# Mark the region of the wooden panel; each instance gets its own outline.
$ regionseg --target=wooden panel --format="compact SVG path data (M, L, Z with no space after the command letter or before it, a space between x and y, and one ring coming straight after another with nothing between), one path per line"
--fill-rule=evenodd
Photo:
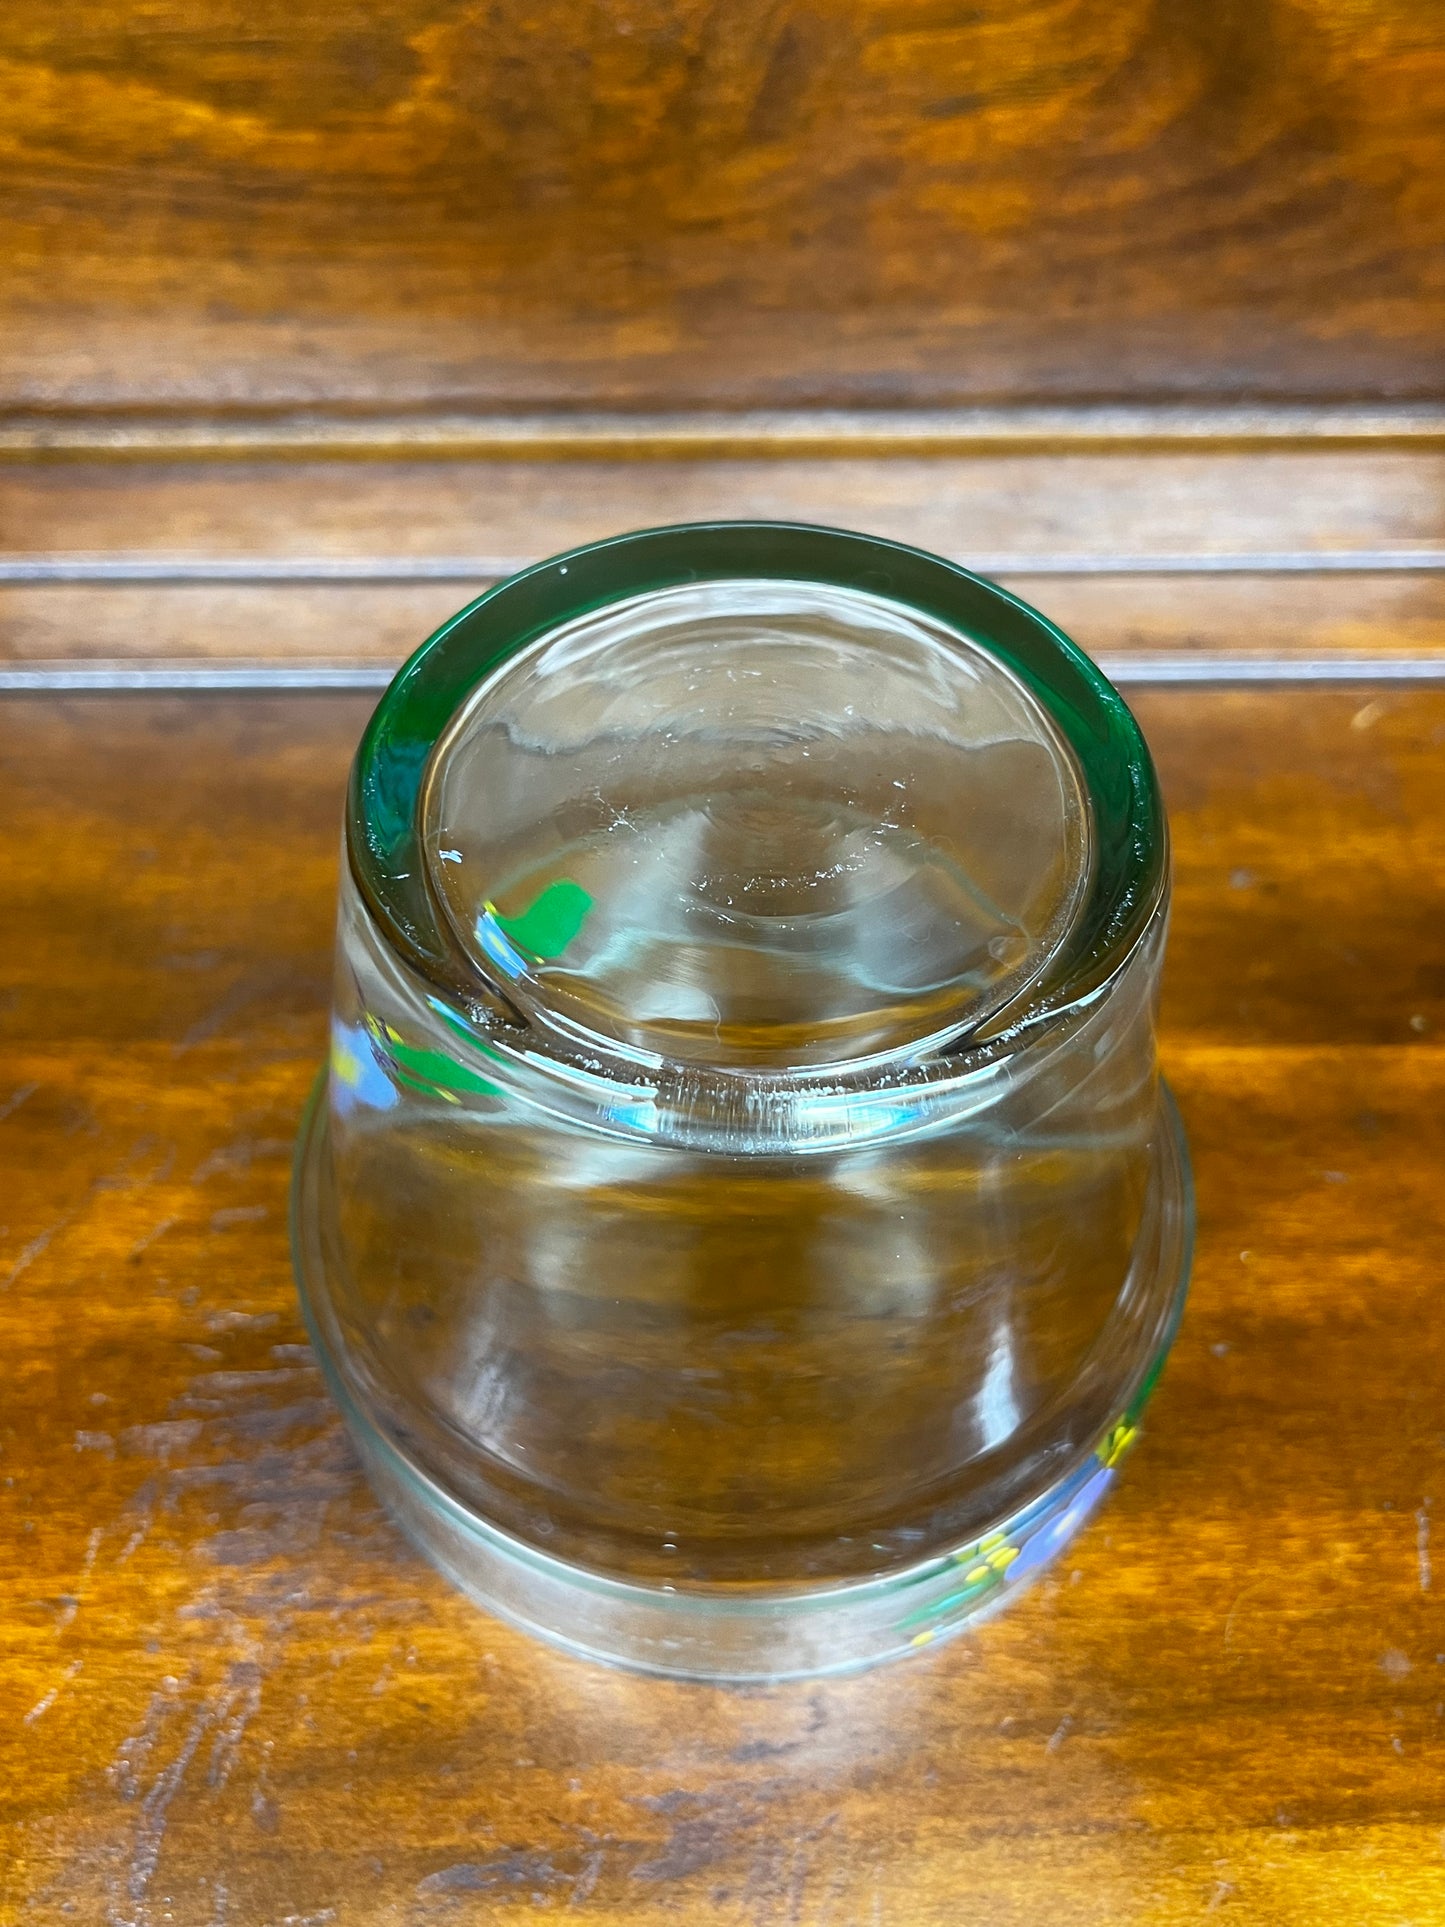
M1142 0L647 0L154 0L139 12L110 0L11 0L2 50L7 123L0 155L0 397L35 402L201 401L726 403L1173 395L1306 397L1439 394L1445 180L1439 165L1445 17L1417 0L1217 0L1207 7Z
M447 556L523 561L630 527L708 516L766 516L855 526L963 557L1075 557L1420 551L1445 557L1445 458L1436 452L1258 453L549 461L77 464L0 467L0 556L379 561ZM0 585L0 658L279 657L397 662L481 586L457 582L398 586ZM1445 653L1445 572L1221 577L1003 577L1098 654L1437 655Z
M1107 554L1433 548L1445 558L1445 451L1266 452L964 456L610 460L158 463L141 467L99 461L50 467L0 463L0 554L115 553L216 556L495 556L529 559L628 529L723 515L812 520L858 528L946 552Z
M371 663L394 668L434 629L481 590L479 584L442 583L407 586L0 586L0 663L137 659ZM1012 578L999 578L1050 616L1095 656L1120 662L1137 657L1295 660L1445 658L1445 576L1218 578L1182 575L1153 579Z
M951 406L634 408L556 407L536 411L422 404L355 407L290 405L0 407L0 458L29 462L247 460L614 460L796 458L843 456L1255 450L1439 449L1445 445L1445 408L1440 397L1359 402L1329 396L1313 401L1141 400L965 403Z
M1197 1154L1202 1233L1192 1306L1142 1444L1114 1501L1053 1576L972 1639L862 1679L741 1694L637 1680L568 1662L477 1615L406 1549L370 1503L300 1340L283 1234L287 1145L322 1040L340 783L367 705L358 699L12 700L0 708L0 905L26 941L0 951L0 1147L11 1182L0 1237L0 1336L8 1386L0 1424L0 1919L418 1925L565 1910L581 1922L858 1923L1173 1927L1222 1916L1285 1927L1445 1916L1445 1673L1437 1603L1445 1330L1438 1316L1445 1005L1445 697L1289 693L1145 696L1138 704L1171 794L1179 874L1164 1048Z

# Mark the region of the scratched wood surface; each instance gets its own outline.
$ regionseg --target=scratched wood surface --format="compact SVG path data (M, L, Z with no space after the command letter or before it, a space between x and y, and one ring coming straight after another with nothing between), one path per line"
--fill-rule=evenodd
M957 556L1157 556L1161 554L1445 550L1445 456L1438 451L1297 449L1055 455L624 460L122 463L0 464L0 557L260 561L489 558L503 564L528 560L629 528L720 516L764 516L858 527ZM400 660L481 585L0 584L0 659L219 656ZM1097 654L1197 651L1219 655L1438 654L1445 652L1445 574L1031 578L1003 574Z
M1445 294L1445 180L1439 166L1445 14L1420 0L1052 0L384 0L10 1L0 46L6 118L0 169L0 401L71 405L183 402L743 403L1116 395L1439 396Z
M1262 1927L1445 1919L1444 1325L1439 1317L1445 1137L1445 694L1295 691L1152 694L1137 702L1171 793L1178 881L1162 1043L1198 1161L1201 1236L1192 1305L1141 1444L1114 1499L1049 1579L973 1638L860 1679L742 1693L637 1680L564 1659L479 1615L408 1551L368 1497L304 1346L289 1279L284 1224L289 1139L322 1042L340 785L367 706L359 698L13 698L0 707L0 1034L0 1219L0 1922L194 1927L417 1927L563 1914L581 1921L855 1924L1250 1922Z

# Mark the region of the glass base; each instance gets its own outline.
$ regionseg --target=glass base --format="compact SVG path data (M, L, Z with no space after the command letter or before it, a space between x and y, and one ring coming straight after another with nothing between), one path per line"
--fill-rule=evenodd
M298 1141L292 1200L293 1256L300 1299L315 1350L374 1489L402 1531L450 1580L484 1608L575 1655L665 1676L755 1683L854 1670L933 1645L988 1616L1013 1598L1064 1549L1108 1492L1175 1336L1186 1293L1192 1248L1193 1202L1187 1146L1176 1108L1163 1087L1151 1191L1129 1286L1154 1308L1155 1344L1116 1419L1067 1473L980 1537L943 1555L871 1579L815 1588L747 1587L679 1588L622 1581L551 1557L499 1530L442 1489L377 1426L334 1344L317 1211L317 1173L328 1147L323 1077L308 1107Z

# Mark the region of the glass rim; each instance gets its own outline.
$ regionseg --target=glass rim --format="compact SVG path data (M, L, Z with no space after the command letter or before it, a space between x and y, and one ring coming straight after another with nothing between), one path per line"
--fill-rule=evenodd
M646 595L710 581L745 580L809 583L885 599L958 633L1021 679L1058 729L1081 768L1093 818L1094 875L1082 907L1047 971L1027 985L1018 1004L935 1049L956 1053L984 1043L988 1057L1021 1027L1062 1016L1114 978L1142 940L1163 899L1168 873L1167 828L1152 758L1125 700L1083 650L1041 612L997 584L933 553L884 538L834 528L774 521L715 521L665 526L606 538L540 561L494 585L435 630L400 668L370 719L352 763L344 840L353 882L388 947L446 998L472 1007L502 1003L497 987L476 980L474 961L462 955L429 883L419 820L431 750L475 690L513 657L565 624ZM817 1067L830 1081L879 1069L874 1058ZM639 1067L632 1053L619 1048L620 1069L630 1082ZM729 1081L746 1074L717 1067L703 1073ZM811 1080L811 1070L795 1068L770 1075Z

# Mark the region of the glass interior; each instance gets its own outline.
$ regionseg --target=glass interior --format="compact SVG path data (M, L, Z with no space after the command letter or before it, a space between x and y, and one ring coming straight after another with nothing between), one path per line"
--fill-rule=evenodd
M675 1061L764 1069L832 1063L915 1048L976 1027L1038 981L1068 933L1090 884L1092 840L1086 790L1070 747L1024 682L990 654L941 624L878 595L817 583L741 579L688 585L630 599L570 622L495 669L462 707L433 750L421 796L422 852L435 897L470 963L532 1019Z

